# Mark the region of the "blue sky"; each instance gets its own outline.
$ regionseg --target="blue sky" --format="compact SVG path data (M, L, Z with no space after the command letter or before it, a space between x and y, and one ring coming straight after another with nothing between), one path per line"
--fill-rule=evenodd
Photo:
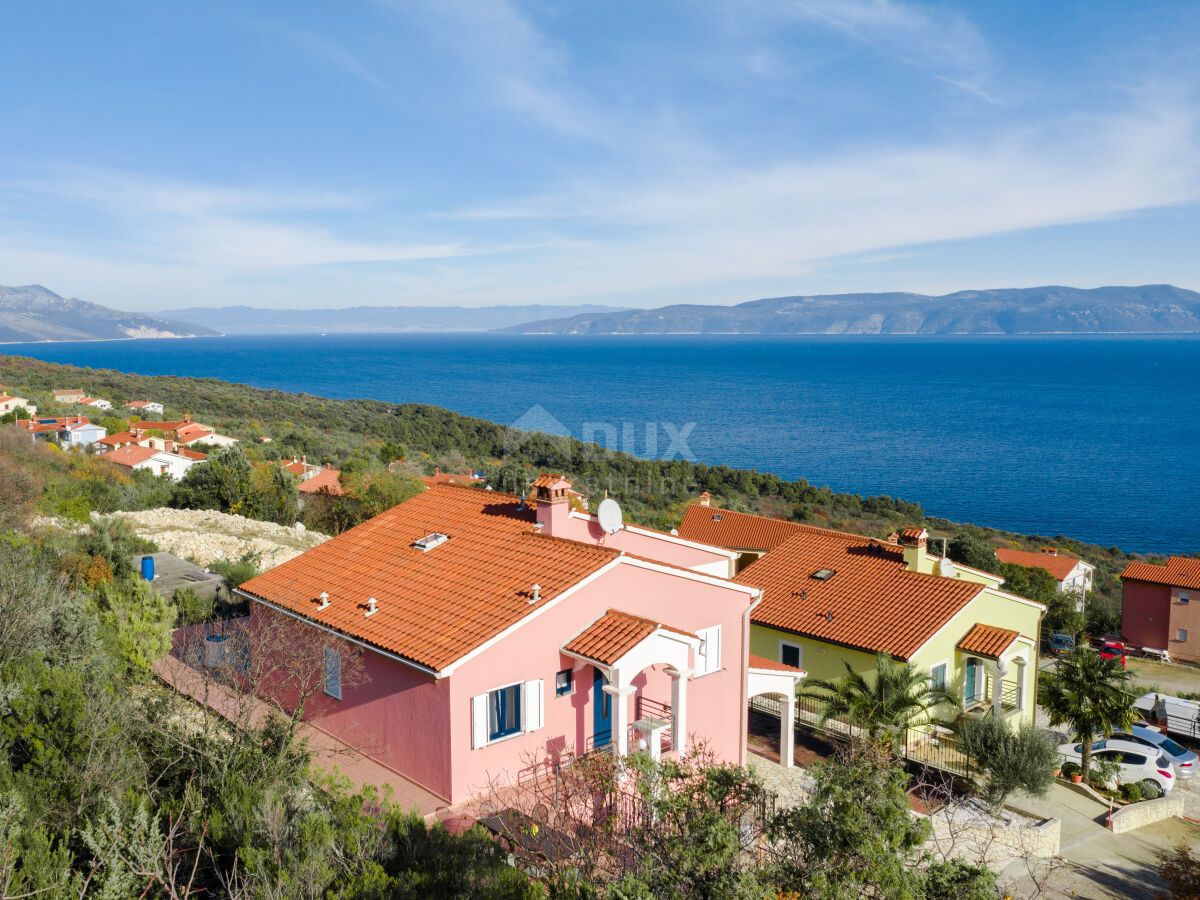
M870 290L947 291L971 287L1167 282L1200 289L1200 71L1195 64L1200 4L1103 2L918 4L887 0L653 0L435 0L320 3L42 2L0 8L0 284L42 283L59 292L129 309L245 303L271 307L399 304L602 303L643 307L675 302L725 303L784 294Z

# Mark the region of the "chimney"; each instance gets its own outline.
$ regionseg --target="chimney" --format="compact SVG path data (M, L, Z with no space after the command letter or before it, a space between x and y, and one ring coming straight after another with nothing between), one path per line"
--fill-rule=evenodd
M906 567L909 571L927 574L933 574L935 560L927 553L928 533L927 529L920 527L909 527L902 530L898 536L898 542L901 546Z
M537 521L543 534L553 536L564 536L570 513L569 496L570 482L559 474L544 474L534 481L533 486L535 492Z
M528 601L530 605L539 603L541 598L540 594L541 586L535 582L532 586L530 600Z
M699 495L699 504L704 507L711 507L712 494L706 490Z
M319 604L317 608L318 610L322 610L330 606L330 600L328 592L322 592L319 596Z
M378 605L376 597L370 597L367 602L367 609L365 613L365 617L369 617L378 612Z
M440 476L440 467L435 466L435 471L434 475L435 477Z

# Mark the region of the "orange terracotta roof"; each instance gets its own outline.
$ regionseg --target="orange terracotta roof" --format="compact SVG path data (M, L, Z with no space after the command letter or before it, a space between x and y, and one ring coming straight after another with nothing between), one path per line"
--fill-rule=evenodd
M517 497L452 486L436 486L242 585L245 592L429 668L441 670L617 557L616 551L536 534L533 510L517 510ZM449 535L449 540L423 553L412 543L434 531ZM364 617L366 600L373 596L378 600L378 612L369 618ZM532 584L541 585L541 605L529 604ZM327 591L331 605L318 611L318 596Z
M61 430L78 426L91 424L89 419L85 416L68 416L66 417L51 417L32 419L20 419L15 422L16 426L29 432L42 433Z
M463 474L439 472L431 476L423 476L422 480L428 485L443 484L473 485L484 481L484 478L475 476L472 474Z
M1001 562L1026 567L1043 569L1053 576L1058 582L1067 578L1075 567L1080 562L1080 558L1065 554L1057 554L1008 548L997 548L995 552L996 558Z
M119 444L128 444L135 443L139 439L129 431L125 431L108 435L104 438L100 439L99 443L115 447Z
M1176 587L1200 590L1200 559L1185 557L1171 556L1165 565L1137 562L1130 563L1121 575L1122 579L1135 580Z
M1019 632L977 622L958 643L957 647L965 652L994 659L998 659L1019 636Z
M678 529L679 535L685 539L732 549L748 549L771 550L802 529L798 523L740 512L694 504L689 506Z
M605 665L612 665L639 643L661 629L696 638L694 634L667 626L652 620L610 608L606 613L564 646L565 651L590 659Z
M764 657L754 655L750 655L748 668L753 669L779 671L794 674L799 673L806 674L806 670Z
M307 479L300 482L297 489L301 492L313 494L318 493L324 493L334 496L343 496L345 492L340 483L340 471L332 468L324 468L318 473Z
M543 487L549 489L570 489L571 484L562 474L546 473L539 476L532 484L533 488Z
M764 599L752 614L752 622L872 652L883 652L906 660L984 588L982 584L908 571L899 547L866 538L815 529L799 531L741 572L735 581L764 589ZM813 577L822 568L835 574L824 580Z
M765 516L693 504L689 506L678 529L678 536L695 542L728 549L749 549L770 551L798 533L831 536L856 540L873 540L863 536Z
M202 461L207 459L207 455L201 452L192 450L182 447L181 447L176 450L172 451L175 455L179 455L191 460Z
M152 448L132 444L104 453L101 458L122 466L132 467L149 459L159 452Z

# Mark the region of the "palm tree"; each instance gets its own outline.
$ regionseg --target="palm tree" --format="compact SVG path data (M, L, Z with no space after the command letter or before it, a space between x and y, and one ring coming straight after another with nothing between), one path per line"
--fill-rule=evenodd
M824 726L830 719L839 719L864 728L871 739L886 742L894 751L908 728L928 723L933 717L934 710L941 705L959 706L958 698L943 688L933 687L927 674L907 662L897 661L882 652L876 656L876 670L871 681L845 661L846 674L837 679L808 681L802 694L815 698L825 705L819 722Z
M1067 725L1081 741L1081 768L1085 781L1089 772L1093 741L1098 737L1109 737L1114 730L1128 728L1136 718L1132 704L1135 697L1129 687L1134 678L1133 673L1122 667L1118 659L1105 659L1089 647L1078 646L1069 654L1059 658L1054 676L1042 678L1039 701L1049 714L1051 726Z

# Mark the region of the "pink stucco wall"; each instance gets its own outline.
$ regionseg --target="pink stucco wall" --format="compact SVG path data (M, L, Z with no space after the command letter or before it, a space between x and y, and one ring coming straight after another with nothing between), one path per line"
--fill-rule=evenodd
M592 667L561 655L559 647L612 607L690 631L717 625L722 626L722 671L689 681L687 732L702 740L724 761L743 762L743 615L752 598L728 585L698 583L680 574L651 571L623 563L530 620L524 626L458 668L450 677L452 801L458 803L485 791L491 782L517 778L537 758L586 746L593 731ZM539 678L545 680L543 728L476 749L471 748L471 697L507 685ZM635 721L638 695L671 704L670 678L658 666L641 672L633 682L638 692L629 699L628 722ZM559 698L554 693L555 673L570 666L575 672L575 691Z
M668 536L637 532L629 529L623 529L613 534L606 534L592 518L586 518L579 514L556 517L552 527L548 521L543 531L575 541L600 545L650 559L688 568L705 567L704 572L729 577L730 557L725 554L673 541Z
M1123 583L1122 634L1133 646L1168 649L1171 591L1169 587L1126 579Z
M362 651L347 642L344 657L360 653L363 669L357 684L343 684L341 701L319 692L308 701L304 718L439 796L449 799L452 787L450 741L450 684L373 651ZM255 603L251 605L253 627L267 627L281 615ZM323 652L320 642L313 642L314 653L318 658Z

